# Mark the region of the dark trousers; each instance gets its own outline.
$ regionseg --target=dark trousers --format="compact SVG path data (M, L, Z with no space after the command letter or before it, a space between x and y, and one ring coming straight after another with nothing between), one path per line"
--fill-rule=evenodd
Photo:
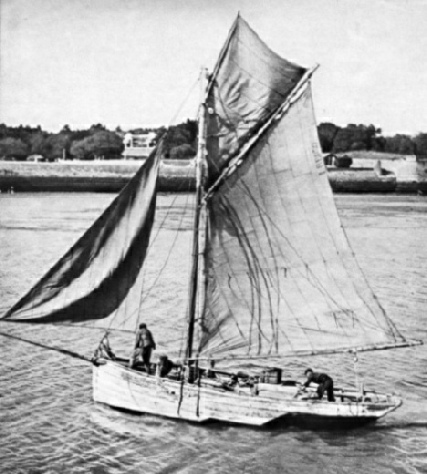
M334 402L335 400L333 393L333 381L334 380L330 379L318 385L317 392L319 399L322 399L325 391L327 392L327 397L329 402Z
M140 357L141 358L146 369L147 373L149 373L150 367L150 362L152 350L152 347L146 347L142 348L138 347L139 348L136 348L133 354L131 361L131 367L134 367Z
M144 347L142 350L142 358L147 370L147 372L149 371L149 367L151 356L152 351L152 347Z

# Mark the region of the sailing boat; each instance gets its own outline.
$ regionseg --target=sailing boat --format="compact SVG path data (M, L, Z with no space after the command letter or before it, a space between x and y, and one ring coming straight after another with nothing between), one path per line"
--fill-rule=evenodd
M272 369L290 357L407 347L421 342L406 340L385 313L357 263L339 219L321 155L312 103L311 80L314 69L307 69L283 59L269 49L239 15L234 23L212 74L208 77L200 105L196 205L191 276L189 285L187 345L183 364L167 375L130 367L128 360L112 357L103 340L93 367L93 400L118 408L198 422L217 420L254 425L261 425L290 414L305 414L342 419L374 420L400 407L401 400L391 395L359 390L335 390L335 402L317 399L308 392L301 393L295 381L282 381L280 369ZM156 209L156 182L163 145L161 141L155 152L103 214L43 278L3 316L5 320L30 323L69 324L135 332L144 316L139 305L144 290L142 270L146 261ZM252 377L206 367L212 360L264 366L264 372Z

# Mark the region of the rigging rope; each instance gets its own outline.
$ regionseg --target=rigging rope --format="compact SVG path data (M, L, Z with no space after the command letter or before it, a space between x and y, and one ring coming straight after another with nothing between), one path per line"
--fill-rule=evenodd
M35 346L46 350L55 351L74 358L86 361L91 363L91 359L88 358L82 355L70 350L63 349L56 347L50 346L30 340L26 339L13 335L1 332L0 331L0 336L1 336L30 344Z
M135 320L135 332L137 331L139 322L139 314L141 306L147 299L165 270L179 234L179 230L187 212L188 207L189 197L187 196L183 211L168 253L165 262L158 272L154 280L154 281L148 289L144 288L144 282L146 274L145 267L143 271L139 305L137 310L138 314ZM183 180L179 185L177 194L167 208L166 213L155 234L151 236L146 257L147 260L153 247L161 231L164 227L164 224L170 216L171 212L174 208L175 203L178 198L178 194L183 191L186 184L186 180ZM198 83L199 79L198 77L190 87L188 92L184 99L181 103L176 112L169 121L169 126L166 132L166 137L170 131L170 127L176 120L179 114L193 92ZM122 324L123 328L128 320L129 321L135 314L135 310L126 316L123 320ZM118 307L116 309L115 314L111 319L106 334L110 331L114 320L116 319ZM186 178L190 178L191 167L189 166Z
M355 380L355 387L357 391L359 389L359 385L358 368L358 357L357 352L358 351L354 350L353 353L354 370Z

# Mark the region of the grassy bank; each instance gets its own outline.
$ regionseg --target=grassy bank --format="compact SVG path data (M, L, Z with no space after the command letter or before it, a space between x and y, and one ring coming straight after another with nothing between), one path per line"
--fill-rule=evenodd
M35 191L59 191L68 192L81 191L118 192L131 178L141 166L141 162L108 162L104 161L94 162L71 162L60 163L0 162L0 188L4 193L13 188L16 192ZM167 192L185 192L195 187L195 170L192 162L170 163L161 163L159 179L159 190Z
M141 164L137 162L101 162L30 163L24 162L0 162L0 188L4 193L12 188L17 192L55 191L66 192L90 191L99 192L117 192L121 190L135 173ZM354 193L385 193L398 191L395 176L377 176L369 166L360 166L355 168L343 169L328 167L328 175L333 191L339 193L349 192ZM163 192L187 192L195 188L195 170L193 162L173 161L168 161L161 164L158 185L159 190ZM417 189L405 188L404 192L417 192ZM370 155L365 158L367 162L376 158ZM358 160L363 160L362 156L357 156Z
M396 191L396 181L395 176L377 176L373 170L359 169L348 169L344 170L328 167L328 178L334 192L339 193L391 193Z

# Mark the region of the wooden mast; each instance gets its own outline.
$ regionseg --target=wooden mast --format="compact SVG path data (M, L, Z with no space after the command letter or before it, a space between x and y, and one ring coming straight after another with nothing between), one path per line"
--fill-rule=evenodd
M193 350L194 328L195 324L199 266L199 233L200 215L202 203L203 183L203 172L206 144L206 119L207 80L208 74L206 68L202 68L200 76L200 101L198 119L198 147L196 161L196 174L197 178L196 193L196 205L193 229L192 262L192 266L190 275L189 290L188 325L186 360L191 359Z

